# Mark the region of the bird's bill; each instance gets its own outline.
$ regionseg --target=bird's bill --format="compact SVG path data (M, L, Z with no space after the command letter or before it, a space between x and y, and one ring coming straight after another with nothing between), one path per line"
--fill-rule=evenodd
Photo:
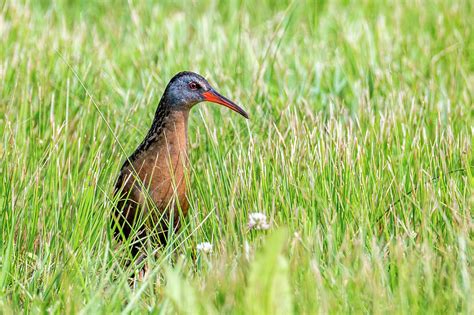
M211 102L219 104L229 108L234 111L240 114L246 118L248 119L249 117L248 115L243 109L233 102L212 89L207 91L202 94L205 100Z

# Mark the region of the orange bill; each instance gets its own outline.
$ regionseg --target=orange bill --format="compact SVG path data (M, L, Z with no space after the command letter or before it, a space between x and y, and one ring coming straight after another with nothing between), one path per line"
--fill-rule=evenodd
M234 111L237 112L243 116L248 119L249 117L248 115L243 109L233 102L225 97L221 95L217 92L212 89L207 91L202 94L205 100L211 102L219 104L229 108Z

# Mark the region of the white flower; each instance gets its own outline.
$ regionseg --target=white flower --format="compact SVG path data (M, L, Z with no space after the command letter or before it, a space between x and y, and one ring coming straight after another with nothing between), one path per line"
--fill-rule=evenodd
M270 226L268 222L267 224L267 219L266 215L260 212L256 212L249 214L248 228L250 229L261 230L268 230Z
M213 247L213 245L211 243L207 242L202 242L197 245L197 250L198 252L202 252L204 254L212 253Z

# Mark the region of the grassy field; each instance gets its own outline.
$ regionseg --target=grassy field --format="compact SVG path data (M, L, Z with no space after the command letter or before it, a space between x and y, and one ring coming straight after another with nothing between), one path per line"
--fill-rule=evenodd
M239 314L390 313L474 313L474 158L473 154L474 34L472 1L302 1L195 1L191 2L113 1L8 1L0 3L0 313L7 314L23 310L33 313L235 313ZM243 106L252 116L249 121L230 111L209 103L196 106L190 116L190 216L171 244L147 260L149 273L130 287L126 245L117 243L110 234L109 217L113 202L113 185L122 163L145 136L166 83L176 72L188 69L203 74L217 89ZM271 226L267 231L248 229L249 213L264 212ZM197 245L203 242L212 243L212 253L197 252Z

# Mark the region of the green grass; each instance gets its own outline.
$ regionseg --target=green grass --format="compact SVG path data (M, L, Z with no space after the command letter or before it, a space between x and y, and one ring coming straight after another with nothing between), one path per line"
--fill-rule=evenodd
M150 1L56 1L11 1L0 3L0 313L15 313L22 310L32 313L228 313L246 314L297 313L474 313L474 164L473 149L474 37L472 1L293 1L202 1L154 4ZM217 89L243 106L251 115L249 122L232 112L210 104L197 105L190 116L190 217L171 245L149 258L149 275L132 288L128 283L129 270L123 262L128 249L112 239L108 221L113 202L113 185L122 163L144 137L167 81L180 70L192 70L204 74ZM262 211L272 220L269 231L248 231L248 213ZM214 251L208 255L196 254L196 245L205 241L212 242Z

